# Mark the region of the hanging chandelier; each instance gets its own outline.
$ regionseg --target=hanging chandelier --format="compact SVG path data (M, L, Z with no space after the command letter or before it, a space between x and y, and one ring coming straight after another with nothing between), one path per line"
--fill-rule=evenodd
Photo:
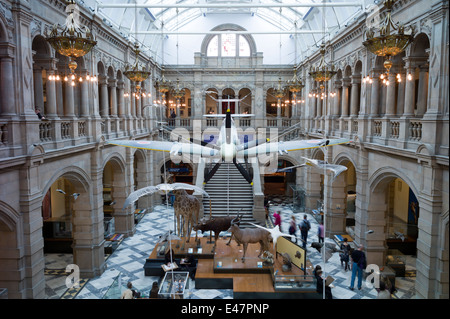
M162 72L162 75L160 79L155 80L155 84L154 85L158 92L162 93L162 96L161 103L166 104L166 95L171 89L172 88L171 81L166 79L164 75L164 72Z
M145 69L144 67L140 68L139 65L139 56L140 52L138 43L136 41L134 50L136 59L134 65L126 65L124 75L131 81L135 83L135 92L132 94L138 98L141 95L145 97L145 92L141 91L141 83L147 79L150 76L151 72L146 70Z
M172 89L171 94L176 100L177 102L178 105L180 101L185 95L185 91L184 89L180 89L179 79L177 79L177 81L176 88Z
M303 82L297 77L297 70L295 70L294 73L294 75L292 79L287 81L286 84L287 87L289 91L293 94L293 98L292 103L298 104L296 103L302 103L302 100L297 100L297 98L301 93L302 90L304 86Z
M91 51L91 50L97 43L88 27L84 26L84 30L78 25L78 7L75 2L75 0L69 0L67 3L66 12L69 12L66 22L61 32L58 32L58 23L54 24L49 36L46 39L55 50L61 55L69 57L70 59L68 66L72 75L77 67L76 58L82 57Z
M278 81L278 87L273 89L274 95L277 99L277 106L280 107L281 107L281 101L283 97L284 99L285 93L285 88L283 88L281 82L282 84L281 78L281 76Z
M324 96L327 95L326 84L337 72L334 67L334 65L330 64L325 61L325 55L326 51L324 43L321 43L320 50L321 58L318 65L315 67L311 67L309 74L310 74L314 81L318 83L318 89L314 92L310 92L309 96L316 97L320 97L323 99Z
M414 34L415 32L414 27L410 26L410 34L405 34L405 26L399 23L395 24L392 19L391 12L396 0L385 0L384 5L387 10L386 17L381 22L379 28L371 28L365 32L365 36L366 40L362 43L369 51L378 56L385 58L384 65L386 72L380 75L380 78L384 84L389 85L389 81L388 79L392 65L393 67L392 57L397 55L404 51L409 44L414 40ZM401 82L401 77L398 73L396 77L397 82Z

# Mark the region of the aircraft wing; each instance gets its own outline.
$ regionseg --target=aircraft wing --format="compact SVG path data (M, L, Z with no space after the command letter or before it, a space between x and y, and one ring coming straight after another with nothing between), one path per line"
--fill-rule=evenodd
M135 148L158 151L169 152L175 155L198 155L206 157L212 157L218 154L218 150L196 144L190 143L184 143L164 141L156 141L134 140L114 140L110 141L107 141L107 144Z
M342 144L346 144L352 141L348 140L350 139L341 138L337 139L324 139L302 140L298 140L282 142L275 142L265 143L248 149L242 150L238 152L238 156L246 155L251 157L266 154L277 152L283 153L305 149L316 148L320 147L337 145Z

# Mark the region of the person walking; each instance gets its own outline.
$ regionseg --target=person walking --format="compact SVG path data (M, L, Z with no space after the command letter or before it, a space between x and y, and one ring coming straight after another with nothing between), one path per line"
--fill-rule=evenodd
M308 232L309 231L311 227L310 223L307 219L307 215L305 214L304 213L304 217L299 226L301 233L301 239L303 243L303 248L306 249Z
M273 215L275 220L274 221L274 226L275 228L278 224L280 232L282 232L281 221L281 211L275 211Z
M353 251L351 255L352 264L352 268L351 283L349 288L350 290L354 290L354 284L356 277L358 275L358 279L357 286L360 291L362 287L362 283L363 271L366 267L366 257L364 252L363 251L364 247L361 244L358 249Z
M295 236L295 243L297 243L297 239L296 234L297 227L296 220L294 215L292 215L291 218L289 229L289 234ZM291 236L291 241L293 241L292 237Z
M343 239L345 240L341 243L340 248L341 251L339 255L340 255L341 266L343 267L345 271L347 271L349 263L349 259L351 247L350 246L348 243L348 239L346 238ZM345 264L345 268L344 266Z
M324 241L324 227L323 222L320 222L319 226L318 227L318 231L317 236L318 234L318 239L319 243L323 243Z

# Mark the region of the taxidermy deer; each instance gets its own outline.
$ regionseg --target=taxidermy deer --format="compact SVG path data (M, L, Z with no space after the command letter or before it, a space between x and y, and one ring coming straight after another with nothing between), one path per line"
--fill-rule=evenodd
M243 253L242 262L244 262L247 247L249 243L260 243L260 254L257 256L260 257L264 251L269 250L269 239L270 233L266 230L258 228L249 228L241 229L237 224L237 219L238 217L232 220L231 225L228 231L232 233L236 242L243 245Z

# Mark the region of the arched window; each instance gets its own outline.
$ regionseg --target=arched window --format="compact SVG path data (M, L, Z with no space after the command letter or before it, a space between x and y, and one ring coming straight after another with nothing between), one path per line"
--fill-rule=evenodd
M250 45L247 40L244 36L240 35L231 32L229 33L223 34L212 37L207 46L207 56L212 57L220 56L225 57L249 57L251 52Z

